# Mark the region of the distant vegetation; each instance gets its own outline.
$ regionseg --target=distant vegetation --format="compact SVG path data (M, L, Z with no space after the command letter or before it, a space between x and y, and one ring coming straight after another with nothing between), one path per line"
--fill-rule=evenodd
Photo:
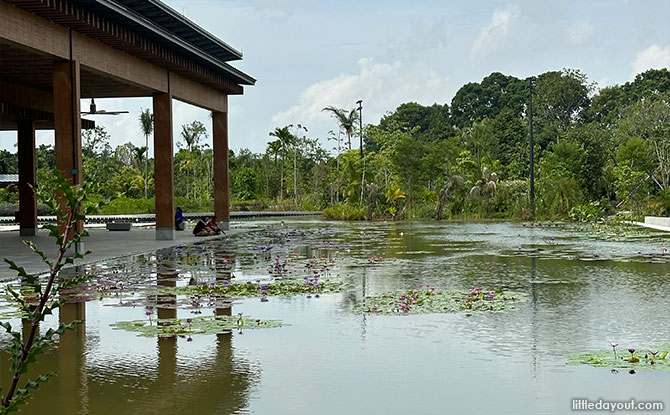
M409 102L386 114L377 125L364 126L364 160L349 142L358 143L358 114L352 109L325 108L333 117L334 130L329 136L338 152L332 156L302 124L279 127L269 133L270 141L263 155L244 150L230 154L230 178L233 209L289 209L322 210L332 218L362 219L367 218L530 218L532 213L529 196L529 79L520 79L495 72L478 82L463 85L449 104L426 106ZM667 69L647 71L636 76L635 81L598 90L580 70L567 69L540 74L534 80L533 109L536 186L535 214L542 218L595 219L620 209L634 214L670 215L670 73ZM101 198L122 192L126 195L107 207L110 213L153 211L153 160L146 160L146 149L127 143L112 150L107 132L101 127L84 133L84 175L105 189ZM190 211L212 210L212 149L202 143L208 131L197 121L183 127L174 161L177 204ZM39 184L47 182L55 159L52 146L38 148ZM16 173L16 154L0 152L0 173ZM0 203L16 202L16 192L0 189ZM147 131L147 113L138 122L138 135Z

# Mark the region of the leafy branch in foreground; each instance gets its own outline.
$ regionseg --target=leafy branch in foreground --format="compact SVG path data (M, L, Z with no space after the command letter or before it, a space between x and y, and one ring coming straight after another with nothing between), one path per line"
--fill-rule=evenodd
M66 291L82 283L85 277L58 279L59 274L63 267L83 257L91 251L80 253L73 249L81 243L83 237L88 236L87 231L79 228L78 223L83 223L85 217L100 208L105 201L89 206L84 211L82 207L87 200L87 195L92 193L90 184L70 186L59 170L55 170L55 187L37 191L37 197L56 214L59 224L44 225L50 231L49 236L55 238L58 248L56 257L53 261L31 241L23 241L49 269L43 285L38 274L31 274L11 259L3 258L10 268L16 271L22 287L18 289L8 284L6 290L18 307L24 319L29 322L29 329L26 336L22 336L21 332L13 329L9 322L0 322L0 326L11 336L11 367L12 377L6 394L0 389L1 406L0 415L17 411L19 406L30 398L30 389L34 390L54 376L56 372L49 372L27 381L22 387L18 385L30 364L36 362L38 355L45 352L57 336L63 335L66 330L72 330L82 321L75 321L68 324L61 324L55 329L49 329L43 334L38 333L40 323L69 300Z

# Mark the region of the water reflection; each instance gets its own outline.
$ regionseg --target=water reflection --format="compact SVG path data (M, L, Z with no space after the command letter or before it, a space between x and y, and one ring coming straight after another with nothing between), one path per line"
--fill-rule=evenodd
M291 277L303 278L305 262L338 253L333 273L346 283L346 292L314 299L302 297L236 300L216 298L203 302L203 312L229 316L239 312L265 319L282 318L289 325L277 330L263 330L188 338L150 339L108 329L112 321L144 319L144 302L155 305L158 318L190 318L189 298L165 294L137 294L142 307L110 307L119 301L106 300L68 305L63 311L62 321L82 315L88 319L82 330L62 339L61 346L39 362L42 368L64 369L63 375L37 393L29 413L119 413L163 414L196 411L203 413L345 413L353 408L368 413L431 413L444 413L446 399L452 413L481 413L550 414L569 406L569 397L658 399L666 397L670 379L667 373L639 373L633 376L611 376L608 371L564 365L567 352L607 348L610 340L635 346L651 346L670 339L670 329L662 318L668 313L670 262L664 258L645 258L644 254L658 249L656 241L597 242L563 228L526 228L518 224L389 223L361 224L299 222L277 226L227 241L202 243L101 265L99 269L114 270L114 276L156 288L203 282L220 284L270 278L268 271L277 256L287 261ZM387 291L406 290L427 284L443 289L467 289L477 285L525 292L529 299L508 312L465 316L461 314L393 317L352 315L351 308L365 297ZM63 392L77 401L56 405L51 402ZM600 260L590 257L598 251Z
M57 347L52 348L33 365L27 378L53 370L59 374L34 394L35 398L20 412L26 414L136 414L168 414L192 411L199 413L226 414L243 413L248 404L250 389L259 379L256 365L235 354L232 333L223 333L213 336L201 336L192 342L184 338L141 339L130 333L113 331L108 328L110 311L116 315L111 321L122 319L142 319L144 308L125 309L105 306L100 302L71 301L63 305L58 313L58 323L65 324L75 321L85 321L60 337ZM177 281L174 257L158 256L156 283L158 287L175 287ZM161 294L154 298L158 319L177 318L177 296ZM1 356L0 374L8 374L6 347ZM215 309L216 315L231 315L230 304ZM56 323L48 320L45 327L51 327ZM24 332L30 328L25 320L23 326ZM155 354L151 353L151 343L155 344ZM108 300L108 306L115 304Z

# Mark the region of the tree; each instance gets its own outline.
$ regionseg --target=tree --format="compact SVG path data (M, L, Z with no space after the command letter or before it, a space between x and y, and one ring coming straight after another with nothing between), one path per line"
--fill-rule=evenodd
M189 151L191 152L198 147L199 143L203 138L207 136L207 132L206 128L202 122L196 120L189 124L182 125L181 137L184 141Z
M632 137L639 137L645 140L654 161L648 172L655 172L660 178L660 183L664 188L670 186L670 93L659 94L655 99L643 99L631 106L620 123L620 127L618 131L618 137L624 141Z
M351 151L351 138L354 134L356 125L359 119L359 114L355 108L351 110L347 113L346 110L337 108L333 106L328 106L330 107L323 108L322 111L326 111L331 113L336 119L338 123L340 128L344 131L347 136L348 140L348 147Z
M97 126L93 129L85 130L82 133L82 160L83 164L82 168L85 180L89 181L93 180L98 187L100 193L107 197L113 196L113 193L108 185L111 180L119 172L119 164L115 159L110 144L110 137L105 128L101 126Z
M114 157L118 164L125 166L134 166L136 159L135 146L129 142L124 144L117 146L115 150Z
M518 116L510 109L505 106L493 120L490 127L493 138L493 145L488 148L492 156L500 162L504 169L505 176L514 179L518 179L526 176L526 172L529 167L529 148L527 130Z
M277 138L278 143L273 146L278 147L279 151L278 152L281 156L282 161L281 166L280 191L280 199L284 198L284 178L285 158L288 152L289 147L294 143L295 139L293 135L289 130L290 126L286 126L281 128L277 127L274 131L268 134Z
M188 124L182 125L181 137L186 145L187 149L187 153L182 161L180 165L181 170L187 173L191 177L186 182L186 193L187 197L192 197L191 193L194 189L196 185L196 170L202 170L209 177L209 170L208 166L212 164L209 157L203 157L200 144L201 140L207 136L207 132L206 128L202 122L196 120ZM198 199L202 201L203 191L198 192Z
M551 124L556 123L559 130L565 131L575 122L581 119L583 112L590 104L589 93L596 87L589 83L586 75L575 69L564 69L560 71L553 71L544 73L538 76L536 86L537 105L535 106L537 113L541 120Z
M417 103L411 102L402 104L392 113L386 114L380 121L379 127L384 130L390 132L397 130L408 132L416 139L422 141L432 141L445 139L453 133L450 119L449 108L447 104L442 105L436 104L429 107L423 106Z
M240 199L245 200L250 200L255 198L257 190L257 186L256 185L258 177L257 176L256 170L249 167L243 167L236 175L235 183L238 190L237 194Z
M148 139L149 135L153 132L154 124L154 118L152 114L149 109L141 111L139 119L141 128L145 139L145 146L148 152ZM145 187L144 192L144 197L147 198L148 196L148 186L147 188L148 180L148 154L145 159L144 174Z
M505 75L498 72L494 72L485 78L479 83L468 83L459 89L452 100L451 105L451 116L454 125L461 129L472 126L474 122L486 118L495 118L505 106L510 109L518 116L523 112L527 98L527 82L514 77Z
M0 150L0 173L12 173L16 174L18 171L18 153L11 153L6 150Z

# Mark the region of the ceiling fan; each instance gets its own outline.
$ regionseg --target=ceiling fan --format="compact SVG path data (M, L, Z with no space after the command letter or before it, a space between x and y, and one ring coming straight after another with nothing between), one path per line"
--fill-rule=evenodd
M129 111L114 111L98 110L93 97L92 97L88 113L86 112L82 112L82 115L117 115L122 114L129 113Z

